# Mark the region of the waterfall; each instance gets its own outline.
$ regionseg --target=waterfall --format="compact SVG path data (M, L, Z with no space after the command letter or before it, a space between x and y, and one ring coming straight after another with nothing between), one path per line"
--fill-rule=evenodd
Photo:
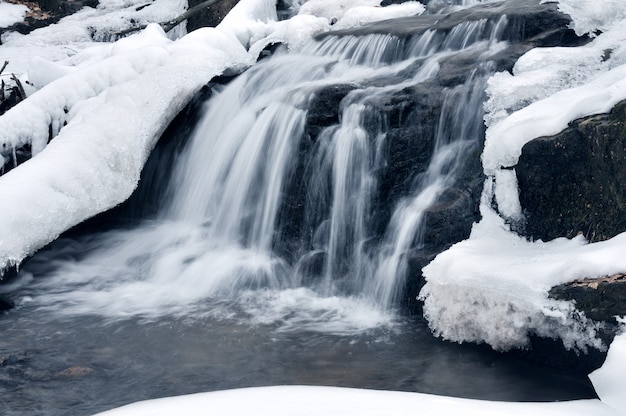
M330 35L311 42L298 53L279 52L253 66L225 87L216 89L183 152L177 158L166 201L158 217L133 230L113 231L102 238L79 263L58 266L56 288L48 288L46 303L62 302L66 312L96 311L113 316L155 315L201 309L232 301L257 319L268 311L257 313L261 302L275 302L269 308L279 309L289 305L278 319L286 325L297 307L321 308L307 319L347 314L322 299L341 299L363 310L377 310L384 315L400 306L409 270L408 257L425 246L424 218L444 200L462 171L467 155L481 147L483 90L486 78L493 70L487 58L497 50L506 17L494 22L486 19L463 23L448 31L430 30L410 37L376 34L362 36ZM440 111L432 120L413 120L406 125L401 109L393 109L394 97L432 84L445 60L461 52L486 57L463 81L436 94ZM395 144L387 131L400 122L403 133L431 124L435 136L421 144L425 154L418 153L410 139L405 150L412 158L425 159L424 167L405 166L407 177L395 177L398 164L390 150ZM69 293L59 285L60 280L73 290ZM277 301L292 298L278 308ZM376 326L383 317L374 317Z

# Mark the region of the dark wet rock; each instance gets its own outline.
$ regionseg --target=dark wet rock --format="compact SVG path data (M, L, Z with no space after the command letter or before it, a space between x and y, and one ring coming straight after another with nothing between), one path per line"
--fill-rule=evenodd
M556 299L563 300L573 300L578 310L584 312L585 316L595 321L602 322L617 326L616 316L626 316L626 274L621 273L615 275L594 279L585 279L554 287L550 291L550 296Z
M554 3L539 4L539 0L510 0L504 2L486 3L445 15L433 14L425 14L377 22L358 28L331 32L332 35L350 35L361 36L374 33L395 35L400 36L419 35L428 30L447 32L462 23L479 21L484 19L492 23L485 26L489 31L495 23L505 14L510 22L504 32L505 40L518 42L531 39L542 34L555 30L566 32L570 20L568 16L558 11L558 4ZM322 37L330 34L323 34Z
M9 310L15 307L15 306L14 302L10 299L2 295L0 295L0 311L4 311Z
M70 378L78 378L83 377L93 372L92 368L81 366L73 366L61 371L55 374L57 377Z
M477 62L489 62L496 71L511 71L518 58L531 49L537 47L566 46L579 46L589 42L590 38L586 36L577 36L570 27L570 17L558 11L556 3L539 4L539 0L510 0L505 2L480 4L470 8L443 15L435 14L426 14L372 23L359 28L334 31L319 35L319 39L328 36L364 36L374 34L385 34L395 36L402 40L405 49L410 49L414 39L428 30L436 32L436 36L445 36L454 28L461 24L483 21L484 23L476 33L477 38L488 39L495 28L499 27L502 32L502 38L510 43L505 48L489 57L482 57L483 50L469 50L462 53L456 53L442 59L437 79L442 86L450 87L464 83L472 74L476 67ZM501 19L506 13L506 20Z
M592 116L574 121L562 132L554 136L535 139L524 146L516 171L519 183L520 200L526 219L525 233L530 237L546 241L559 237L573 237L581 232L590 242L608 239L626 230L626 133L626 100L615 106L610 113Z
M226 15L240 0L218 0L217 2L206 8L201 12L195 14L187 19L187 31L190 32L201 27L216 27ZM207 0L188 0L188 7L191 8L202 3Z
M557 135L535 139L524 146L516 171L519 184L520 200L526 219L524 234L532 238L547 241L559 237L573 237L580 233L590 241L606 240L626 230L626 143L626 100L615 106L610 113L586 117L572 122L569 127ZM554 287L548 294L555 299L573 301L577 310L599 325L599 338L608 346L619 330L616 316L626 316L626 275L619 274L598 279L586 279ZM582 357L597 367L601 363L602 353L592 349ZM565 356L554 355L554 359Z
M307 114L305 134L310 140L315 141L320 132L325 128L335 124L339 123L340 106L342 101L348 93L357 87L354 85L341 84L343 85L335 85L324 88L316 93L311 100Z
M606 350L602 351L594 348L588 348L586 352L572 349L566 350L563 346L562 340L535 336L536 335L529 336L530 342L526 349L512 351L508 354L519 356L528 361L539 364L544 367L549 368L555 368L567 370L571 374L575 374L586 375L602 366L606 358ZM612 341L613 337L603 337L604 341L607 345Z
M615 275L592 279L583 279L554 287L549 292L549 296L558 300L573 301L577 310L583 313L585 317L589 319L597 325L597 335L607 347L620 331L621 327L616 318L620 316L626 316L626 274L620 273ZM580 356L579 365L587 365L589 372L601 366L607 352L591 348ZM566 360L571 353L565 353L558 356L552 353L551 360ZM569 360L568 365L573 366L573 360Z

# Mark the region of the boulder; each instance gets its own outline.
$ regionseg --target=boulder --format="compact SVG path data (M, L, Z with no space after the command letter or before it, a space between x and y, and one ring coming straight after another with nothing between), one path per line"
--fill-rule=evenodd
M469 22L488 21L483 30L490 31L503 15L507 16L508 21L503 33L504 40L514 43L527 42L529 48L536 46L562 46L566 43L580 44L588 41L586 37L579 37L569 28L570 18L558 10L558 4L553 2L540 4L539 0L509 0L501 2L477 4L473 7L443 15L425 14L378 22L355 29L349 29L323 34L319 36L340 35L351 34L361 36L371 34L388 34L403 37L411 35L420 35L429 30L447 33L460 24Z
M611 276L607 276L597 279L584 279L555 287L550 290L550 295L556 299L565 300L575 300L576 308L584 313L587 317L596 321L603 322L613 325L618 325L616 316L626 316L626 273L620 273Z
M560 300L573 301L577 310L581 311L588 318L598 325L598 335L605 345L610 345L614 338L619 333L621 326L616 318L626 316L626 273L619 273L614 275L591 279L583 279L554 287L549 292L550 297ZM591 355L597 355L596 351L591 351ZM597 364L598 368L601 362Z
M13 301L7 297L0 295L0 312L2 311L9 310L15 307L15 305Z
M572 122L568 128L554 136L535 139L524 146L516 170L519 185L520 201L526 219L525 234L533 239L551 240L558 237L572 237L581 233L590 241L606 240L626 230L626 132L626 100L615 106L610 113L587 117Z
M218 25L226 15L240 0L219 0L209 7L205 8L203 11L194 14L187 19L187 31L190 32L201 27L214 27ZM188 5L189 9L202 3L207 0L188 0Z
M519 196L525 219L523 233L530 238L547 241L560 237L572 238L580 233L591 242L608 239L626 230L626 116L626 100L614 107L609 113L590 116L573 121L567 129L554 136L537 138L524 146L516 170L519 186ZM616 316L626 316L626 274L617 274L596 279L584 279L552 288L549 293L550 297L560 300L573 301L577 309L598 325L600 337L608 346L619 329Z

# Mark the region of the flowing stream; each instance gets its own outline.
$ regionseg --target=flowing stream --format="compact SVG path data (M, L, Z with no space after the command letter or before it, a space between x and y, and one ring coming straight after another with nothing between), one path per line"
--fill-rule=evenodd
M482 146L482 107L484 83L494 69L485 58L461 84L444 90L431 156L423 168L400 180L407 191L380 209L380 190L388 186L378 174L390 163L386 130L391 121L377 105L390 95L428 83L439 72L441 60L461 51L487 56L497 52L506 17L494 23L485 19L460 25L445 34L431 30L408 40L391 35L331 36L312 42L296 55L280 51L246 71L224 87L217 88L183 151L177 156L171 180L164 190L158 214L131 227L59 240L24 264L12 295L19 301L17 309L0 318L0 358L6 371L0 379L1 396L12 401L10 414L82 415L137 400L168 395L246 386L277 384L319 384L416 391L500 400L549 400L594 396L587 381L559 372L545 370L480 347L449 345L433 339L423 321L402 315L401 302L409 272L408 253L424 245L424 213L438 203L463 169L466 156ZM311 107L323 92L343 88L336 121L332 115L311 134Z

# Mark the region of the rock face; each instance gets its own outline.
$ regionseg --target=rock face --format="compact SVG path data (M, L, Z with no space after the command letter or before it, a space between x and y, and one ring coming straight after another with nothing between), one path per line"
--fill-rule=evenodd
M572 237L581 233L591 242L605 240L626 231L626 147L626 100L615 106L610 113L586 117L572 122L568 128L554 136L535 139L524 146L516 171L519 183L520 201L526 218L525 233L529 237L546 241L559 237ZM588 279L554 287L549 292L551 297L561 300L574 301L576 308L600 325L600 336L607 345L611 342L619 328L615 316L626 316L626 275L620 274L597 279Z
M597 115L574 121L566 130L554 136L537 139L525 144L516 170L519 184L520 200L526 219L526 235L546 241L559 237L572 237L581 232L590 242L608 239L626 230L626 153L626 101L619 103L609 114Z
M365 125L372 138L376 137L376 129L384 126L385 139L380 153L385 161L376 171L376 185L372 209L371 238L378 240L383 238L393 210L399 200L410 195L420 175L424 174L432 157L437 134L442 125L447 126L453 122L454 116L441 118L442 111L453 111L445 108L444 97L451 92L459 90L459 94L454 101L457 107L480 106L481 100L472 103L463 101L469 92L461 92L472 73L478 70L510 70L519 56L535 46L572 46L587 42L587 38L579 38L568 28L569 18L557 11L556 4L539 5L536 0L522 0L493 5L484 5L445 16L422 15L375 23L358 29L336 31L321 35L320 39L331 36L365 36L375 34L392 34L408 49L411 41L429 29L444 37L456 26L463 22L487 21L483 29L488 32L498 25L504 13L509 17L503 28L504 38L510 41L509 47L486 61L480 50L451 55L440 62L440 69L434 80L382 96L373 97L367 102L370 108ZM404 305L416 312L421 306L415 299L423 284L421 270L435 255L469 236L472 224L479 219L479 201L484 180L480 158L484 129L480 113L470 135L480 138L475 146L466 150L464 166L457 172L453 184L425 214L423 235L420 242L415 244L408 256L409 275L403 299ZM365 87L354 85L335 85L319 91L308 109L307 122L295 178L302 178L291 183L279 216L281 223L277 251L286 256L302 243L289 244L300 236L305 240L313 238L306 222L307 153L315 146L321 131L339 123L342 101L351 91ZM307 268L318 269L322 258L317 258Z
M190 32L201 27L212 27L217 26L226 15L240 0L218 0L218 1L203 11L192 16L187 21L187 31ZM197 5L202 3L207 0L188 0L188 5L189 9Z
M622 273L611 276L607 276L597 279L585 279L554 287L550 290L549 295L554 298L559 300L574 301L576 308L584 313L586 317L599 324L598 336L609 346L620 329L616 316L626 316L626 274ZM601 365L601 360L597 366Z
M612 276L608 276L597 279L588 279L554 287L550 292L551 296L557 299L568 300L575 300L577 309L584 312L587 317L600 322L606 322L613 325L617 324L616 316L626 316L626 274L621 273Z

